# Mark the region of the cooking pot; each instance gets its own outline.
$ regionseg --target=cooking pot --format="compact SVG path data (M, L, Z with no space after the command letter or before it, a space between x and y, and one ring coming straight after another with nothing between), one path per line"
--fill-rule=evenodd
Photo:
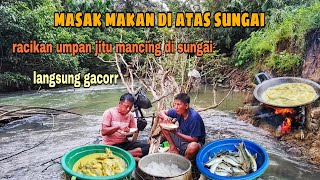
M305 105L309 104L315 101L319 98L320 90L320 85L317 83L313 81L307 79L296 77L283 77L271 78L267 75L264 73L258 73L255 77L256 80L258 84L255 88L254 90L254 94L255 98L261 102L272 106L281 107L293 107ZM314 99L307 102L292 106L287 106L276 104L272 104L267 102L263 100L262 95L268 88L282 84L286 84L284 83L303 83L309 85L314 88L317 94L314 98Z
M145 156L139 160L137 169L136 170L136 179L141 180L150 180L148 179L157 180L192 180L192 167L191 163L188 159L183 156L177 154L169 153L153 153L155 154L150 154L146 156ZM158 163L162 163L166 165L170 165L174 164L178 166L183 172L178 175L174 176L171 176L167 174L162 174L161 176L153 174L153 172L149 172L149 169L146 167L153 162Z

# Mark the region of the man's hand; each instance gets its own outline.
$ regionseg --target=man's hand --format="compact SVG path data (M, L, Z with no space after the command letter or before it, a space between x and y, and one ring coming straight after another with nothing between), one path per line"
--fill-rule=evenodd
M128 126L119 126L119 130L125 132L129 132L130 130Z
M171 120L172 122L172 118L168 116L169 117L163 118L163 121L161 122L166 123L172 123Z
M176 133L177 132L177 128L171 129L167 129L163 128L160 124L160 129L163 131L167 132ZM170 122L167 122L169 123L165 123L168 124L174 124Z

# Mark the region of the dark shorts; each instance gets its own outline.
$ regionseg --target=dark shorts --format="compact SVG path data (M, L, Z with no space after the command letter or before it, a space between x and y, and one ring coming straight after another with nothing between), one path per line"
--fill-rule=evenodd
M178 148L180 156L181 155L185 155L185 150L186 152L187 146L191 143L181 138L177 135L173 133L170 133L170 135L176 147ZM201 143L197 143L200 144L201 147L202 145Z
M149 153L149 149L150 145L148 144L137 141L133 142L134 141L128 141L118 144L113 145L120 148L121 148L128 151L128 150L132 150L140 147L142 150L143 156L147 155Z

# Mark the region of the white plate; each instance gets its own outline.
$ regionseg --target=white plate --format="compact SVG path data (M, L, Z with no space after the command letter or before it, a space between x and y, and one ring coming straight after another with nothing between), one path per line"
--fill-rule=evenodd
M170 123L160 123L160 126L165 129L167 130L171 130L179 128L178 127L178 125Z
M130 128L129 132L125 132L121 131L120 133L127 136L130 135L134 134L138 129L136 128Z

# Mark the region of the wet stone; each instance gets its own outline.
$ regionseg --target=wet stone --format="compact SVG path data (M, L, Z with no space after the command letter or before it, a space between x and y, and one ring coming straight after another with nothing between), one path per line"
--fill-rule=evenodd
M289 148L287 151L288 153L292 155L297 157L301 157L302 155L302 153L300 149L292 147L293 148Z

